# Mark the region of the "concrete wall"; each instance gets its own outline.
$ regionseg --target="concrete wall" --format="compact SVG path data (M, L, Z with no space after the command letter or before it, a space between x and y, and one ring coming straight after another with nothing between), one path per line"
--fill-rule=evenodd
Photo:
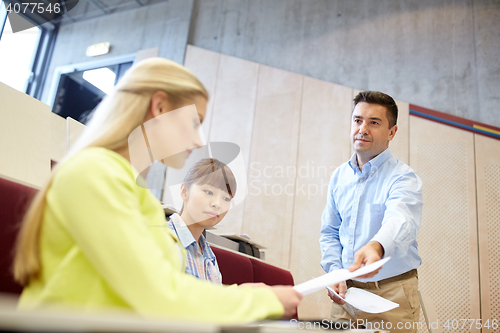
M54 70L58 66L93 60L85 56L85 49L96 42L111 41L112 49L109 54L98 58L117 56L159 46L159 56L183 63L186 43L210 50L361 90L382 90L399 100L500 127L500 114L497 110L500 86L500 23L500 3L496 0L356 0L170 0L142 7L130 9L91 19L84 19L97 10L83 0L69 13L82 20L72 24L67 20L61 26L46 82L42 100L46 101ZM133 5L124 0L123 10Z
M130 10L134 10L143 6L164 2L168 2L170 0L97 0L91 1L83 0L79 0L76 6L71 9L64 17L65 20L73 22L83 20L95 18L112 13Z
M55 67L90 61L134 53L140 50L159 47L159 56L170 59L183 64L193 4L193 0L171 0L169 1L86 20L71 23L66 20L60 27L43 92L42 101L49 103L48 96L54 73ZM110 42L111 50L109 54L102 56L90 58L86 56L86 47L101 42ZM77 6L86 6L86 1L81 1ZM75 7L75 11L79 10Z
M195 0L189 39L189 43L199 47L361 90L382 90L399 100L500 127L500 113L497 109L499 100L500 76L500 23L500 2L493 0L415 0L405 1L395 0L363 1L335 0Z

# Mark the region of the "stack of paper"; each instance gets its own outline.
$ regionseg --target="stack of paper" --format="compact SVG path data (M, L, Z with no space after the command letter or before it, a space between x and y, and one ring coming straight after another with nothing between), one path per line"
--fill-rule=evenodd
M388 311L393 309L399 307L399 304L395 303L377 295L362 289L351 287L347 291L343 300L347 303L356 308L364 312L371 313L380 313ZM325 287L335 295L340 298L340 297L331 287Z
M340 298L340 296L332 289L328 286L367 274L374 271L379 268L391 258L389 257L368 265L364 266L353 272L351 272L346 269L341 269L328 273L295 286L294 289L303 295L307 295L320 290L326 287L331 292ZM352 287L347 290L344 301L354 307L362 311L369 313L382 313L393 309L399 306L399 305L384 298L364 290Z

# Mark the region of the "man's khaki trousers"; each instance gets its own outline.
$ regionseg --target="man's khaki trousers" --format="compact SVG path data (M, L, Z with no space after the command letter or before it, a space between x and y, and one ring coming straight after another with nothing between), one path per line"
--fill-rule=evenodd
M418 294L418 275L404 280L392 282L376 287L364 287L362 283L356 283L356 287L360 288L380 296L398 304L398 308L382 313L373 314L361 311L347 304L342 305L332 302L331 319L333 321L350 323L355 325L348 327L374 329L379 329L394 332L407 332L415 333L417 329L423 327L419 320L420 310L420 302Z

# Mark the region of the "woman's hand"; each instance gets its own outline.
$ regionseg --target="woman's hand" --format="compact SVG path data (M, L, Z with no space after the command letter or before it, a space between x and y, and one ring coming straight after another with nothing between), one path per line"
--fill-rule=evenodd
M272 286L271 289L279 299L283 306L285 311L282 318L290 318L297 314L297 308L303 296L295 290L290 286Z
M240 287L249 287L253 288L270 287L264 283L260 282L256 283L244 283L237 286Z

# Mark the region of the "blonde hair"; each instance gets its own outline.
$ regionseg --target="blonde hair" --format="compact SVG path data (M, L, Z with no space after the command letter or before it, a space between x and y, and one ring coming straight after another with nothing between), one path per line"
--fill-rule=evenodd
M87 127L73 147L54 169L49 180L36 195L23 219L16 243L13 269L14 279L23 285L29 284L30 279L38 277L41 269L41 262L39 253L41 228L46 204L46 194L59 167L69 158L83 149L89 147L102 147L116 151L126 147L129 135L134 129L142 124L149 108L153 94L158 91L164 91L174 105L179 102L192 100L196 97L201 95L208 100L208 93L196 76L184 67L166 59L158 58L151 58L140 62L129 69L115 87L112 93L104 99L97 108Z

